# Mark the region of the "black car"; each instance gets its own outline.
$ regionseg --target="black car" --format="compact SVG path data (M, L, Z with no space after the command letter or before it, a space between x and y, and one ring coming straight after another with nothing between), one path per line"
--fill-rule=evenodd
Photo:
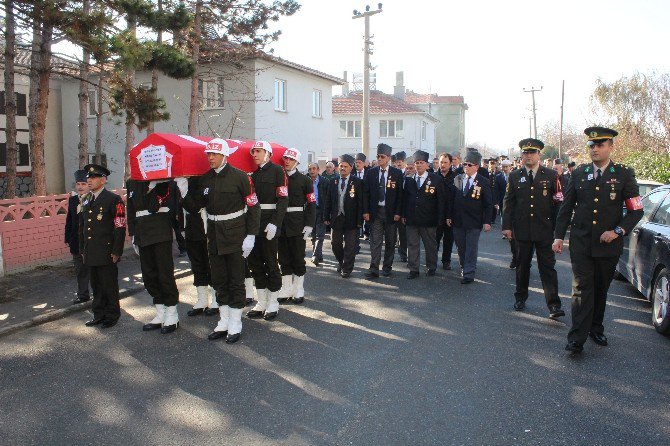
M640 291L652 304L652 321L655 328L659 333L670 334L670 184L655 189L642 198L644 209L644 215L633 231L624 241L624 251L618 262L617 271Z

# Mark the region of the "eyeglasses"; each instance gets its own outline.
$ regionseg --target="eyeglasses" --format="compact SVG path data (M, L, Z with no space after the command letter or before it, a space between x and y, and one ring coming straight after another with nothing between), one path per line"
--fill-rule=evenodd
M471 167L476 166L476 164L465 162L467 163L463 163L463 165L467 167Z

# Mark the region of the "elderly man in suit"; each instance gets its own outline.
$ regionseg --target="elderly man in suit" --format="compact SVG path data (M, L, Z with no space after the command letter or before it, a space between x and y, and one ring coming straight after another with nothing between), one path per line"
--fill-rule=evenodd
M447 224L453 227L454 239L458 249L459 258L462 270L462 284L468 284L474 282L478 252L478 244L481 231L491 231L490 218L493 207L489 180L478 172L481 161L481 154L475 150L469 150L466 156L464 164L464 173L456 177L454 185L451 189L451 196L448 201Z
M65 243L69 245L73 260L78 286L76 299L73 300L73 304L78 304L90 300L89 285L89 273L88 268L84 266L83 260L79 248L79 221L83 207L83 203L87 198L90 192L88 184L86 171L82 170L77 170L74 175L75 179L75 190L70 197L68 203L68 209L64 234Z

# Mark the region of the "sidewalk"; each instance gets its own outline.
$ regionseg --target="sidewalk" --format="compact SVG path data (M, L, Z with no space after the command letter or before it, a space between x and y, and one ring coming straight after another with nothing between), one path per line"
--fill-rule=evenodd
M33 270L6 276L0 279L0 336L5 335L32 326L41 324L64 317L71 313L91 309L91 301L75 305L71 304L76 295L76 279L74 269L70 261L58 265L39 267ZM138 293L144 290L141 274L139 258L132 249L126 249L119 265L119 283L121 299ZM178 253L178 249L174 249L174 254ZM175 257L175 263L180 260ZM186 257L182 258L187 261Z

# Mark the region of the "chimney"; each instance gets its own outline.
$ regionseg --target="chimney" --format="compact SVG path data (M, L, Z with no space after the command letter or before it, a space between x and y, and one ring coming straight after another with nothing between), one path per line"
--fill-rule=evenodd
M394 87L394 97L400 100L405 100L405 95L404 76L404 72L400 71L396 73L396 84Z
M343 83L342 88L342 95L344 96L348 96L349 94L349 90L348 75L347 71L344 71L343 74L343 78L345 82Z

